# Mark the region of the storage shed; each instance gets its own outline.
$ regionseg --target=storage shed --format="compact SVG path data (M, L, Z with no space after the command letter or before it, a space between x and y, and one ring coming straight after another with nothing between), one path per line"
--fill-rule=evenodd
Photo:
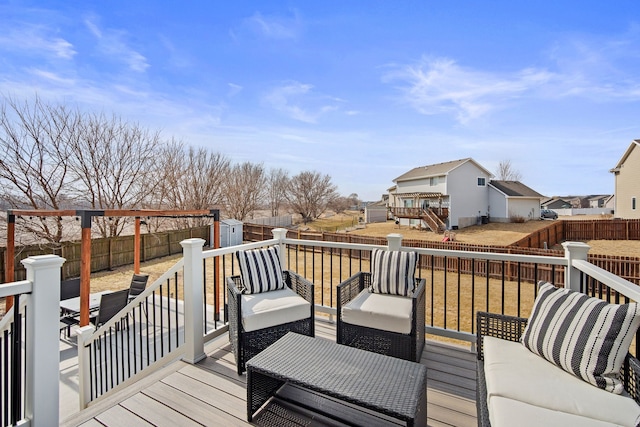
M225 247L239 245L243 243L243 224L241 221L233 219L226 219L220 221L220 247Z

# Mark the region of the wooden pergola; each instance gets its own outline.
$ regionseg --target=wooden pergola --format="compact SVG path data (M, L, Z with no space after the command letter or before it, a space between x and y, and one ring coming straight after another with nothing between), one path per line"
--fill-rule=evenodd
M168 210L124 210L114 209L112 210L7 210L7 243L5 265L5 283L14 282L15 232L15 221L17 216L48 217L79 217L82 231L81 236L80 293L80 325L85 327L89 322L89 305L91 262L91 227L93 217L135 217L134 250L134 273L140 273L140 233L141 217L212 217L214 221L214 248L219 248L219 222L220 218L218 209L204 210L182 210L178 211ZM219 292L219 286L217 274L219 269L217 257L214 262L214 292ZM13 300L9 297L6 302L7 311L12 306ZM215 298L216 304L215 313L219 313L218 298Z

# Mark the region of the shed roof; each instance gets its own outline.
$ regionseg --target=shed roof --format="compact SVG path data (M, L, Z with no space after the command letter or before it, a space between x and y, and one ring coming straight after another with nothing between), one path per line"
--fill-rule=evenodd
M230 226L242 225L243 223L240 221L236 219L224 219L219 222L222 224L224 224Z
M506 195L510 197L516 197L539 198L544 198L544 196L529 187L518 181L492 180L489 184Z

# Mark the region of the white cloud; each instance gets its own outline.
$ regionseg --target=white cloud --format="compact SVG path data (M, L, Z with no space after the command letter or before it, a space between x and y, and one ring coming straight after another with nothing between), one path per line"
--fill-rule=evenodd
M19 28L10 29L0 34L0 48L23 54L43 54L64 59L71 59L77 54L72 43L60 37L55 36L50 33L54 32L45 26L35 25L24 25Z
M601 37L589 35L572 35L556 41L552 47L546 52L547 57L557 69L558 78L557 85L551 86L546 94L551 97L577 96L590 98L598 102L617 101L635 101L640 100L640 80L636 71L640 65L640 46L638 42L640 35L640 26L631 26L629 30L622 34L610 37Z
M60 85L70 86L74 84L75 80L59 76L59 75L49 71L38 69L32 69L28 71L39 79L43 79L48 81L53 84Z
M103 30L94 22L94 18L89 18L85 20L85 24L89 30L97 38L99 50L108 57L125 63L132 70L138 72L144 72L149 66L146 57L128 45L127 40L128 34L124 31L109 29Z
M264 97L264 101L274 109L283 113L293 119L307 123L316 123L321 116L336 109L336 106L328 104L322 105L325 101L326 97L317 95L312 92L313 86L294 81L282 86L277 87L273 89Z
M228 91L228 96L231 97L235 96L237 94L243 90L243 87L240 85L232 83L228 83L229 93Z
M446 58L424 58L418 64L403 66L385 76L384 81L401 81L401 89L404 95L404 100L420 112L428 115L445 113L454 115L459 122L465 123L483 116L496 109L503 107L507 100L518 97L553 79L553 74L543 70L527 69L508 75L480 71L462 67L453 60Z
M294 13L293 17L273 16L266 16L257 11L250 17L245 20L245 25L253 31L265 37L273 39L295 39L299 34L301 27L301 22L297 13Z

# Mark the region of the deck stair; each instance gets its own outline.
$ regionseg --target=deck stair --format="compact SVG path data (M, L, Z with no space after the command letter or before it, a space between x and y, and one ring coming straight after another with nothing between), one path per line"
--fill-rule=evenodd
M429 208L425 209L422 209L422 213L420 217L424 222L432 231L441 234L445 232L446 226L439 216L435 213L433 209Z

